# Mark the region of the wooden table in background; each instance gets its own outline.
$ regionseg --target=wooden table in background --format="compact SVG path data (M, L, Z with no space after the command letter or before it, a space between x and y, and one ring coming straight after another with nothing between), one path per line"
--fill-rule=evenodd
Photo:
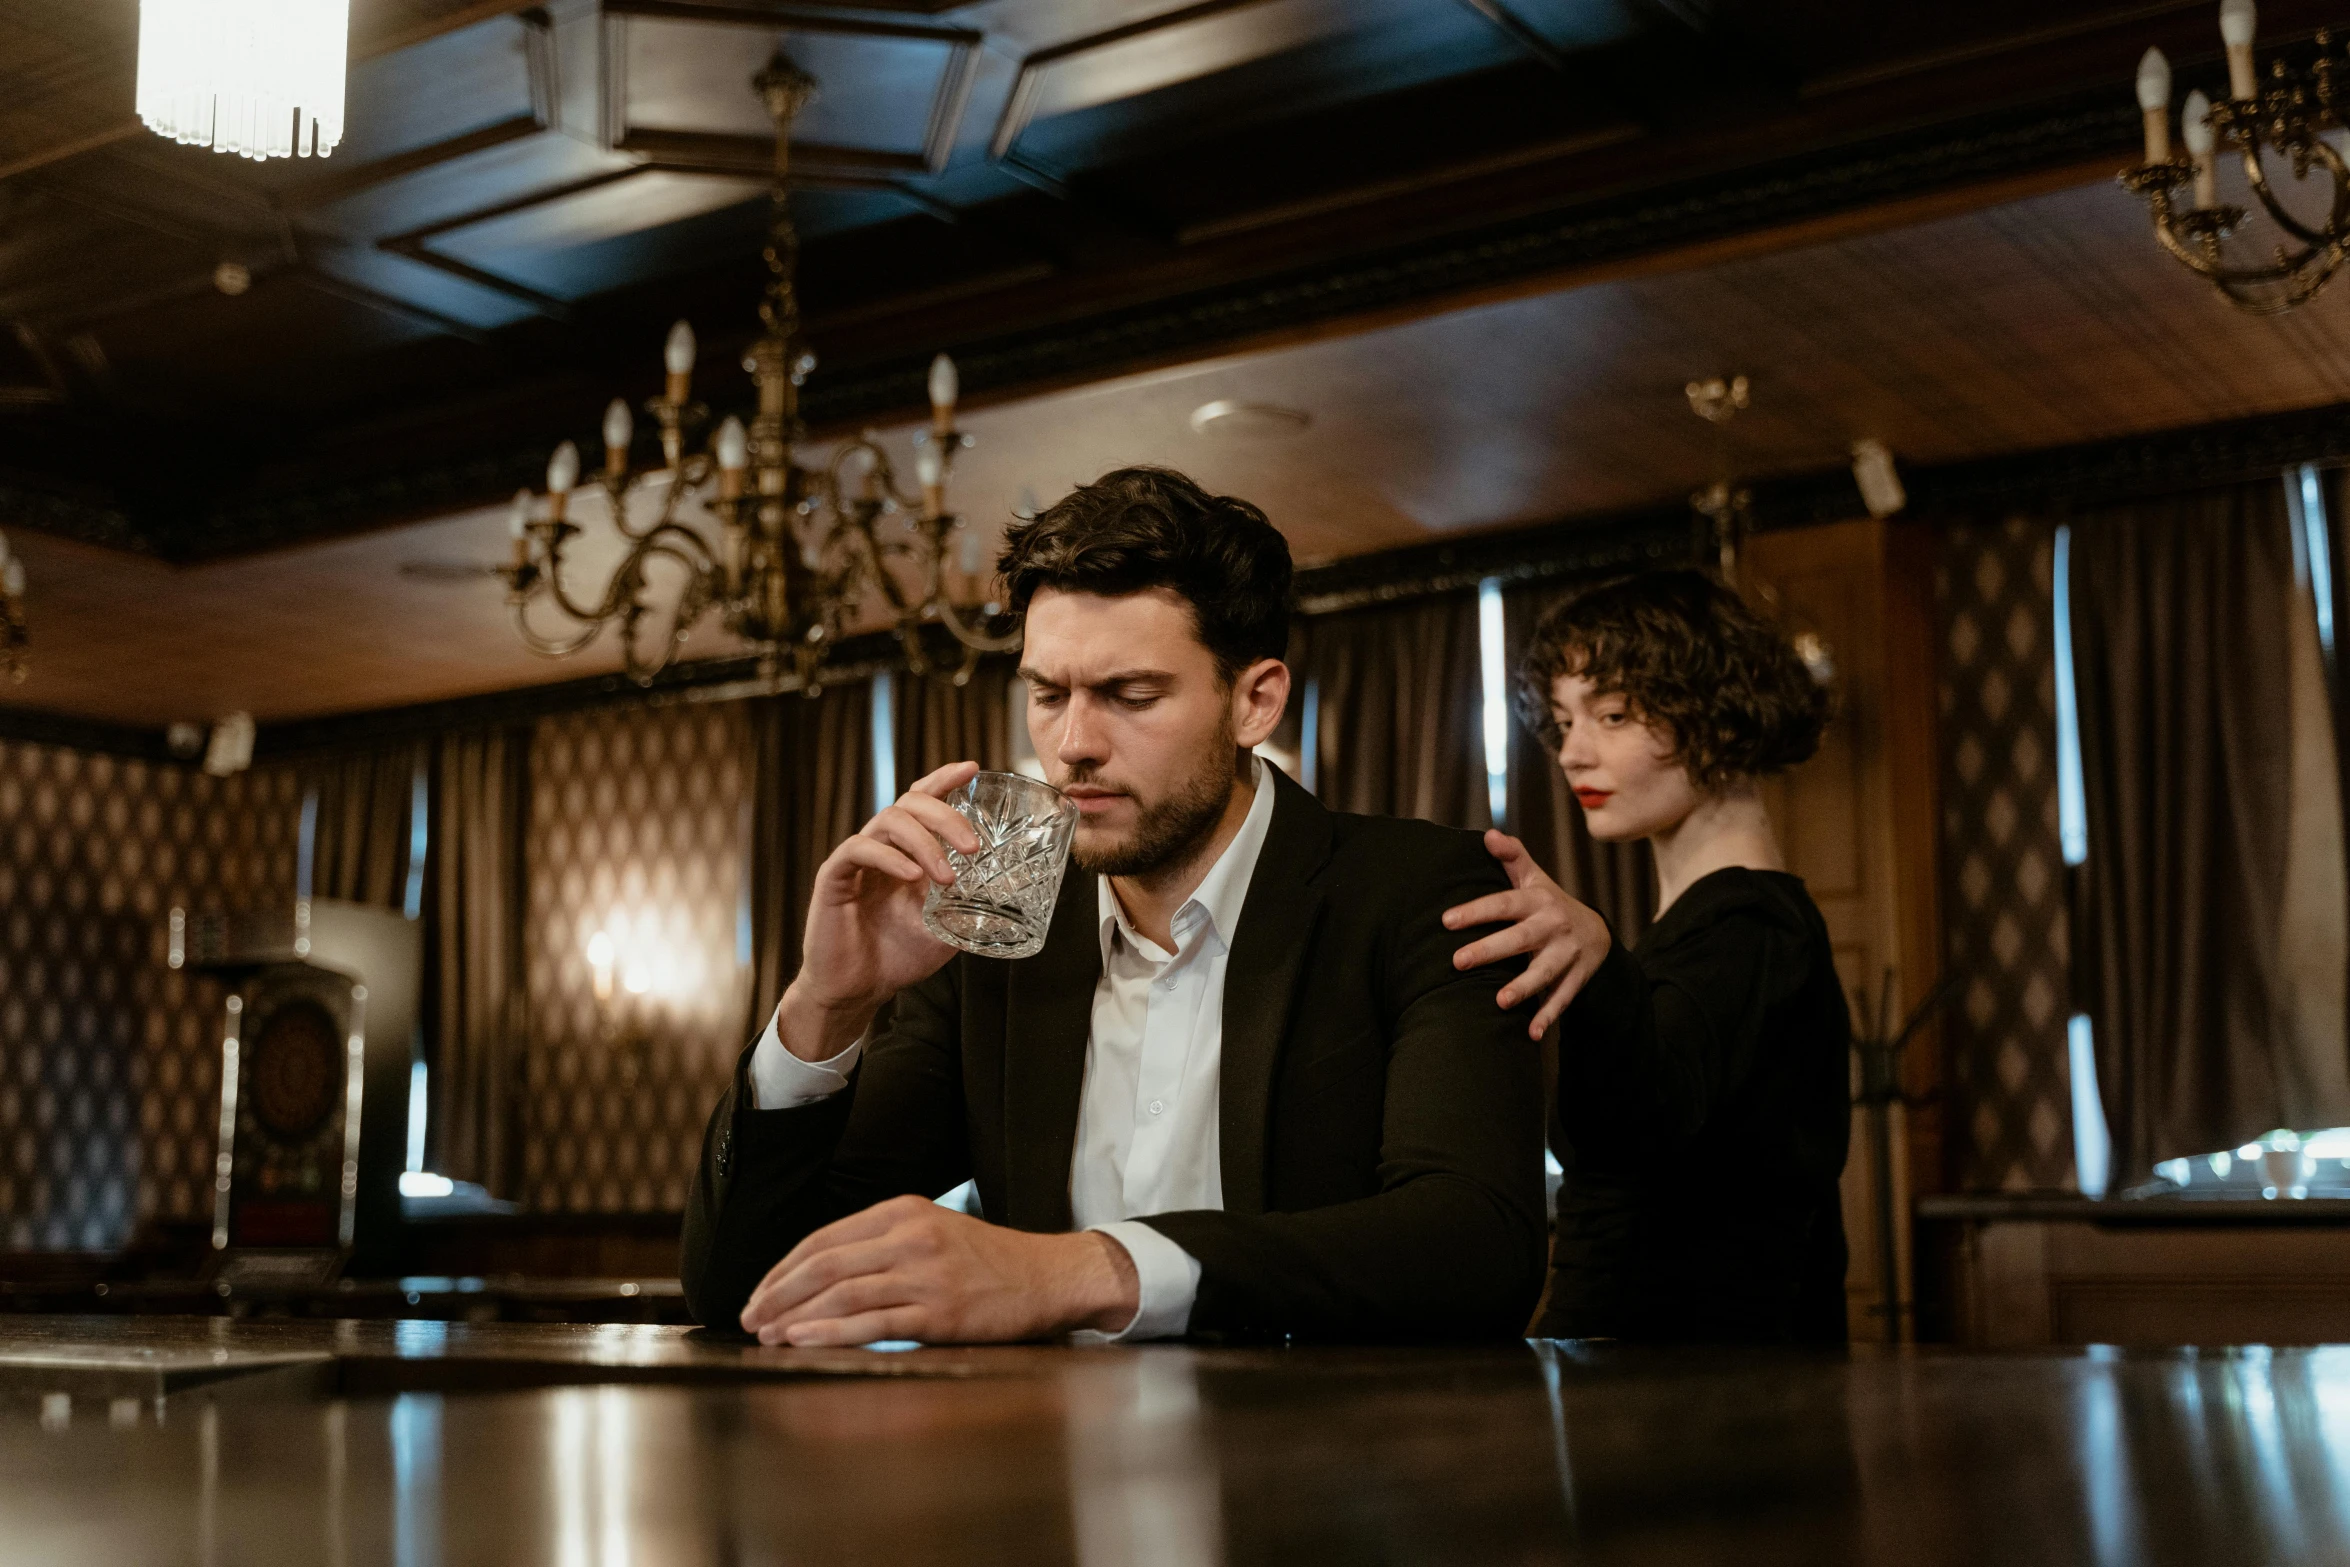
M64 1564L618 1564L1238 1563L1859 1562L2036 1564L2341 1561L2350 1547L2350 1349L2182 1354L1857 1352L1848 1358L1549 1344L1413 1349L1136 1347L769 1351L666 1326L21 1317L0 1323L0 1560Z

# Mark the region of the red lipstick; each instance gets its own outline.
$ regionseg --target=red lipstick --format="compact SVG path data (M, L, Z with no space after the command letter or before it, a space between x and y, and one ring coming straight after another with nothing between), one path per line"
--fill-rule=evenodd
M1584 788L1573 790L1576 798L1586 811L1597 809L1604 805L1612 796L1612 791Z

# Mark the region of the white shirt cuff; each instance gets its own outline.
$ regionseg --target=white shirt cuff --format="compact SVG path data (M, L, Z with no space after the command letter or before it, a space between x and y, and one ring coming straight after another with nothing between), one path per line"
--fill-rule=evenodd
M821 1062L805 1062L791 1053L780 1040L776 1016L772 1014L754 1049L749 1070L755 1109L774 1110L795 1108L831 1097L847 1088L848 1078L868 1039L863 1034L836 1056Z
M1144 1223L1130 1219L1092 1227L1121 1245L1134 1263L1138 1276L1140 1305L1133 1319L1118 1334L1080 1333L1077 1338L1095 1342L1130 1342L1182 1336L1187 1330L1203 1266L1176 1242Z

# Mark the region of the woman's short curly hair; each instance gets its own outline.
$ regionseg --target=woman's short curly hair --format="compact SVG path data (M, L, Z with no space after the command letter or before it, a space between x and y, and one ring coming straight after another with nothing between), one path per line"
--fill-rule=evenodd
M1736 779L1768 776L1812 757L1833 708L1833 697L1780 630L1729 589L1697 570L1648 572L1602 583L1551 609L1538 623L1516 676L1519 717L1555 752L1561 737L1552 716L1552 691L1560 676L1582 675L1599 691L1624 695L1638 717L1669 732L1678 758L1698 788L1712 790Z

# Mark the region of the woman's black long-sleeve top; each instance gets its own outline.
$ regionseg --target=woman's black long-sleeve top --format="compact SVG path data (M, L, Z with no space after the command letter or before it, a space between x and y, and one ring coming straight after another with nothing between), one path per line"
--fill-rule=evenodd
M1565 1147L1551 1290L1537 1332L1544 1336L1707 1342L1844 1343L1846 1247L1838 1189L1849 1140L1849 1019L1823 919L1798 877L1733 867L1692 883L1630 952L1618 944L1561 1019L1557 1105Z

